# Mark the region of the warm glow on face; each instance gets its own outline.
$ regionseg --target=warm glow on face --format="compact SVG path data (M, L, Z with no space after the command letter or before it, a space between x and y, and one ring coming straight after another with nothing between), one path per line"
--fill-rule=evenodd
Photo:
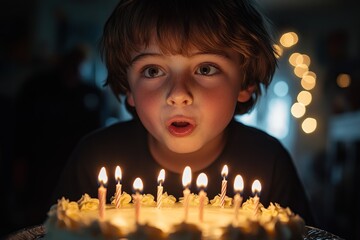
M259 180L255 180L252 185L252 191L254 194L262 192L261 191L261 184Z
M191 177L192 173L191 174L191 169L188 165L187 168L186 166L183 172L182 181L182 183L184 187L188 187L190 185L191 181Z
M228 173L228 166L226 165L224 165L222 170L221 174L223 177L227 177Z
M241 175L236 175L234 182L234 191L237 192L242 192L244 188L244 183L243 179Z
M161 184L164 182L165 176L165 170L163 169L161 169L158 176L158 183Z
M312 100L312 96L310 92L306 91L302 91L298 94L297 99L297 101L305 106L306 106L310 104Z
M292 32L288 32L288 33L283 34L280 39L280 42L282 46L287 47L287 48L292 46L296 44L298 41L298 37L296 33Z
M351 78L349 74L339 74L336 80L338 86L342 88L345 88L350 86L351 82Z
M316 119L312 118L307 118L303 121L302 126L302 130L306 133L308 134L313 132L315 131L317 127L317 123Z
M108 177L107 176L105 167L102 167L99 173L98 178L99 182L102 184L106 184L108 180Z
M136 192L141 192L143 189L143 184L142 180L138 177L139 178L136 178L133 184L133 187Z
M305 114L306 110L305 106L301 103L297 102L293 104L291 108L291 112L294 117L299 118L303 116Z
M206 188L208 183L208 179L206 174L204 173L200 173L198 177L197 178L196 183L198 188Z
M115 172L115 179L118 181L120 181L122 177L122 175L121 168L118 166L117 165Z

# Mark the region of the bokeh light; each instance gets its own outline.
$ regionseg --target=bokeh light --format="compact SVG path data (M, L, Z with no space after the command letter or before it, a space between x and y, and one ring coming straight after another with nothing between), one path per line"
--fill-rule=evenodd
M306 110L305 106L301 103L297 102L292 105L291 110L292 115L296 118L300 118L301 117L305 114Z
M305 106L306 106L310 104L312 100L312 96L310 92L306 91L302 91L298 94L297 99L297 101Z
M293 66L295 67L297 65L296 60L299 55L300 57L300 53L294 52L296 53L292 53L289 58L289 63Z
M301 54L297 55L297 56L295 60L296 65L304 64L305 65L309 67L310 66L311 60L309 56L305 54Z
M288 48L294 45L298 42L298 37L296 33L292 32L289 32L285 33L281 36L280 41L281 45L287 48Z
M271 114L268 114L266 122L267 122L267 131L273 136L274 136L279 139L283 139L288 135L289 131L289 114L288 110L289 106L284 98L275 98L270 100L269 104L269 108L272 109Z
M351 78L349 74L345 74L343 73L338 75L336 80L337 84L340 88L346 88L350 86L351 82Z
M317 78L316 74L312 71L309 71L305 73L304 76L310 76L316 79Z
M314 88L316 84L316 79L311 75L304 75L302 79L301 80L301 86L306 90L310 90Z
M273 90L276 96L277 95L279 97L283 97L287 95L288 93L289 88L288 84L284 81L279 81L275 83Z
M316 119L312 118L308 117L310 118L306 118L302 123L302 130L306 133L308 134L311 133L315 131L317 127L317 123Z
M302 78L307 71L308 73L308 69L309 70L307 65L303 64L298 64L294 69L294 73L297 77Z

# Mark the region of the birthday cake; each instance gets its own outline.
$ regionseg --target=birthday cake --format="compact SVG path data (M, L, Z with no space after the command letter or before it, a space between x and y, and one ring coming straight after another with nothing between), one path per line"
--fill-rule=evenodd
M86 193L76 202L63 198L58 200L58 203L52 206L49 212L49 216L45 223L46 234L45 239L230 239L302 239L305 226L303 219L288 208L284 208L278 204L272 202L267 208L253 198L249 198L240 205L234 208L234 199L226 196L222 203L224 207L220 207L220 195L211 200L205 197L203 207L200 209L201 201L198 194L189 194L186 215L184 205L184 198L177 199L166 192L162 194L160 207L154 197L149 194L140 195L138 206L134 201L135 195L131 196L124 191L117 200L112 197L111 204L106 204L102 214L99 214L99 199L91 197Z

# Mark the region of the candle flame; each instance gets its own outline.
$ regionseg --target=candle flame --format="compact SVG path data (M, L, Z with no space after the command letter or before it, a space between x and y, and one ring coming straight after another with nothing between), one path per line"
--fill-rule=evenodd
M204 173L200 173L197 178L196 185L197 183L197 187L202 188L203 188L207 187L208 181L207 175Z
M259 180L255 180L252 185L252 191L254 194L262 192L261 191L261 184Z
M158 176L158 183L161 184L164 182L165 178L165 170L163 169L161 169Z
M120 181L122 177L122 174L121 169L118 165L115 170L115 179L118 181Z
M224 165L222 170L221 174L223 177L227 177L228 173L228 166L226 165Z
M186 166L183 172L182 181L182 183L184 187L188 187L190 185L191 181L191 168L188 166Z
M143 189L143 184L142 180L138 177L137 177L134 182L133 185L134 190L137 191L141 192Z
M102 167L99 173L98 178L99 182L102 184L106 184L108 180L108 177L107 176L105 167Z
M239 175L236 175L234 182L234 191L237 192L242 192L244 188L244 182L242 176L238 174Z

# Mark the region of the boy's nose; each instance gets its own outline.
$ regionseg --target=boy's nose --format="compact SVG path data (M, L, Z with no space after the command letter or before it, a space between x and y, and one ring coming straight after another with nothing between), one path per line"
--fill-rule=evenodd
M193 102L193 97L190 91L186 85L183 81L175 83L171 86L171 87L166 100L168 105L181 106L191 105Z

